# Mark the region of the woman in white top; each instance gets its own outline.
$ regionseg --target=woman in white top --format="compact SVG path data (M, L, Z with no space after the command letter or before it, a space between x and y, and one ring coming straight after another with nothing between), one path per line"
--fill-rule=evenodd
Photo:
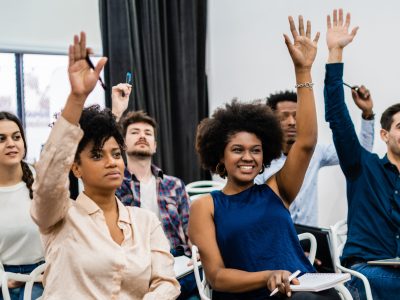
M115 195L115 191L122 183L124 171L124 162L122 158L124 141L114 117L109 109L100 110L99 106L93 106L83 109L87 97L96 85L101 70L106 62L105 58L100 59L93 71L86 60L88 53L85 34L81 33L80 39L77 35L69 50L69 65L68 69L71 91L61 115L52 130L36 168L37 174L34 185L34 198L31 214L40 229L45 246L46 268L44 275L44 299L158 299L174 299L181 293L173 269L174 260L169 251L169 245L158 218L152 212L134 207L125 207ZM74 175L82 180L84 189L75 202L69 198L68 176L71 166Z
M5 271L11 272L28 274L35 268L43 262L43 249L40 238L38 227L32 220L29 213L32 200L32 193L33 175L32 170L24 160L27 150L23 128L19 119L13 114L6 112L0 112L0 262ZM12 299L22 299L24 291L24 283L9 280L8 285L10 295ZM38 298L43 293L43 286L38 283L33 286L32 299ZM3 299L1 292L0 299Z

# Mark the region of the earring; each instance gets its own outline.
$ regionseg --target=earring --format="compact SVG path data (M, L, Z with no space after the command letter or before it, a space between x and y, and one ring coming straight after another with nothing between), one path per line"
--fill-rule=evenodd
M262 166L262 167L259 173L259 174L263 174L264 170L265 172L265 167L263 163Z
M219 162L216 167L215 169L218 174L219 175L223 178L225 178L226 174L226 170L224 164L222 164ZM223 168L221 171L221 167Z

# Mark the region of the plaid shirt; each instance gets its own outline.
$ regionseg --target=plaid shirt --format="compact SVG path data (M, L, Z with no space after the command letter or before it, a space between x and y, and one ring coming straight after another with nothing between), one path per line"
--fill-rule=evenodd
M161 221L164 231L170 243L172 255L191 255L188 234L189 206L189 197L181 180L172 176L164 175L161 169L152 164L151 168L152 174L156 177L158 201L158 205L160 213ZM140 207L140 182L133 173L132 176L126 167L124 173L124 179L121 187L117 189L116 194L123 204L127 206L135 206Z

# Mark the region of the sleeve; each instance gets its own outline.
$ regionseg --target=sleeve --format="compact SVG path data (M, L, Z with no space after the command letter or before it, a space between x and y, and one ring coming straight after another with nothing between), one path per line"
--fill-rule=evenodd
M361 130L359 136L360 143L367 151L371 152L373 147L374 141L374 129L375 121L373 120L368 120L362 119L361 124Z
M36 177L33 186L33 200L31 208L31 215L34 221L39 227L42 233L50 232L52 227L62 220L65 216L70 205L69 192L69 180L68 176L74 159L78 143L82 137L83 132L79 127L69 123L61 116L53 128L36 165Z
M188 233L189 216L190 204L190 199L188 194L186 191L184 183L180 180L179 181L181 188L180 187L178 194L177 192L178 200L178 210L185 237L185 241L187 244L189 240Z
M361 167L361 162L362 148L360 144L347 108L344 99L343 82L342 78L343 74L343 63L326 64L326 71L324 92L325 104L325 116L326 120L329 124L332 131L334 144L337 152L341 168L347 178L354 178L359 175Z
M174 261L173 257L170 253L169 243L162 229L161 224L155 216L152 216L153 218L151 235L150 240L151 246L151 274L149 292L145 294L143 300L167 300L176 299L180 293L180 286L175 277L174 268L173 270Z

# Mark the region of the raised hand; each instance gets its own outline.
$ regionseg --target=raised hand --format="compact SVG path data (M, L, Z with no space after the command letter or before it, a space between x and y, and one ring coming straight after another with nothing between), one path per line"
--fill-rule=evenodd
M358 27L354 27L350 33L349 32L351 17L350 13L347 12L345 22L343 16L343 10L339 8L339 17L338 12L336 9L333 12L333 24L331 21L331 17L329 14L327 17L327 37L326 35L328 50L337 49L342 49L350 43L351 43L355 36L358 30Z
M94 70L90 68L86 60L87 55L92 51L86 47L86 36L84 32L81 32L79 37L75 34L73 44L69 46L69 62L68 71L69 79L71 87L71 94L78 98L84 98L83 101L87 99L86 98L94 88L97 83L100 73L104 66L107 60L105 57L101 58L95 67Z
M132 90L132 85L131 85L127 83L121 83L117 85L112 87L112 95L111 93L112 101L112 110L113 114L117 117L117 121L122 116L123 112L127 109L130 95Z
M317 44L320 34L319 32L316 33L315 38L311 41L311 22L307 20L306 28L305 32L304 27L303 17L299 15L299 21L298 32L293 19L290 15L289 20L290 28L294 42L292 43L289 37L285 34L284 35L286 45L293 61L294 65L296 69L310 69L315 59L317 51Z
M366 117L373 115L373 103L371 95L369 90L363 85L362 85L356 89L352 88L351 93L352 91L352 97L354 102L361 111L362 109L363 116Z

